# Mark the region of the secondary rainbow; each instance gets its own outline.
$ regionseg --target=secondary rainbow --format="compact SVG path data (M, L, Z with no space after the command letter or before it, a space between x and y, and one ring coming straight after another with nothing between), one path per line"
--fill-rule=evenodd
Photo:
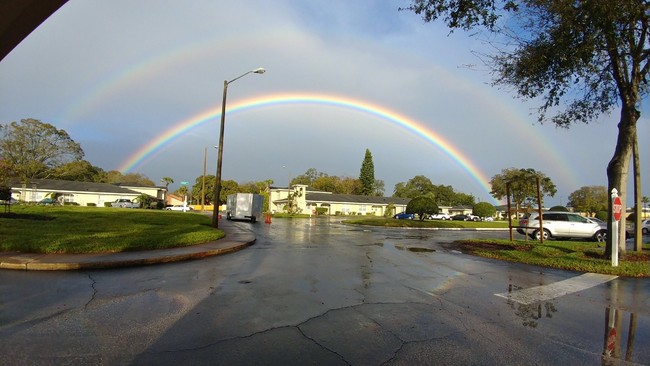
M345 97L320 94L284 94L264 95L233 103L226 109L226 114L238 113L253 109L292 104L311 104L350 109L374 116L394 124L418 136L431 143L461 167L485 192L490 197L490 191L489 178L474 163L452 144L421 123L383 107L363 101ZM205 111L175 124L140 148L120 165L117 169L123 172L128 172L152 157L166 145L178 138L188 131L208 121L220 118L222 108L218 107Z

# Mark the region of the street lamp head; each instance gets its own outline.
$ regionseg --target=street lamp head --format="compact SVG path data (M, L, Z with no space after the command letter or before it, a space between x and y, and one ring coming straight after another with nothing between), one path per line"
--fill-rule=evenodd
M258 68L254 70L252 70L252 72L257 74L261 74L265 73L266 70L265 69L260 67L261 68Z

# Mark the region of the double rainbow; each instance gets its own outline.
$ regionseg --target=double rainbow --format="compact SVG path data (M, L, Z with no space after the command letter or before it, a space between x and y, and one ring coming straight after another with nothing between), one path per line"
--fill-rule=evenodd
M227 108L226 113L228 114L279 105L296 104L309 104L349 109L367 114L392 123L423 139L432 144L459 165L484 192L491 198L490 191L489 178L466 156L450 142L420 123L396 112L367 102L345 97L320 94L289 94L265 95L248 99L234 103ZM178 138L188 131L210 120L220 118L222 108L218 107L203 112L174 124L173 126L160 134L139 149L125 160L117 169L123 172L128 172L137 167L172 141Z

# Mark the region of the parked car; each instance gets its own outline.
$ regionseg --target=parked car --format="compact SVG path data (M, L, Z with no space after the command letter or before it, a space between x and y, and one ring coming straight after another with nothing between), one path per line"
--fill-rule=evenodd
M538 240L543 236L544 239L555 238L587 238L596 241L602 241L606 240L607 231L606 224L602 224L576 213L554 211L542 212L543 227L543 231L540 231L539 214L536 212L530 213L525 216L519 222L519 227L517 230L520 234L529 235L530 237Z
M646 219L641 221L641 229L642 235L646 235L650 234L650 220ZM628 222L628 226L626 232L627 236L625 238L634 237L634 224L629 221Z
M166 210L175 211L188 212L193 210L193 208L189 206L175 205L173 206L168 206L164 209Z
M133 202L129 199L118 199L111 203L112 208L113 207L126 208L139 208L139 204Z
M492 217L484 217L483 216L482 221L490 222L494 220L494 218Z
M413 220L415 217L415 215L411 213L408 213L402 212L395 215L394 216L395 219L406 219Z
M38 202L38 205L60 205L60 204L56 199L50 198L49 197L43 199Z
M643 235L647 235L650 234L650 220L644 220L642 221L641 222L641 232Z
M480 221L480 217L472 215L464 214L456 214L458 215L451 216L452 221L453 220L462 221Z
M447 214L443 213L439 213L431 215L428 218L432 220L451 220L451 216Z

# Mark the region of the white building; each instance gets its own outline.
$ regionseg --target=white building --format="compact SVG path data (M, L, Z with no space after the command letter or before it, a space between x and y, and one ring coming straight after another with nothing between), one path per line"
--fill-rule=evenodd
M328 215L368 215L383 216L387 208L391 203L394 207L394 213L404 212L410 199L390 197L384 197L342 194L335 194L328 192L308 190L308 185L295 184L289 188L281 188L271 187L269 194L269 209L270 213L284 212L288 202L287 198L290 192L295 198L294 204L297 206L298 213L306 214L315 212L317 208L325 208Z
M18 179L13 179L8 182L12 191L12 198L24 202L37 202L54 194L58 194L62 203L69 202L73 202L85 207L90 203L103 208L105 202L113 202L118 199L129 199L133 200L141 194L146 194L157 199L164 200L166 193L165 187L148 186L120 185L105 183L82 182L47 179L32 179L22 182Z

